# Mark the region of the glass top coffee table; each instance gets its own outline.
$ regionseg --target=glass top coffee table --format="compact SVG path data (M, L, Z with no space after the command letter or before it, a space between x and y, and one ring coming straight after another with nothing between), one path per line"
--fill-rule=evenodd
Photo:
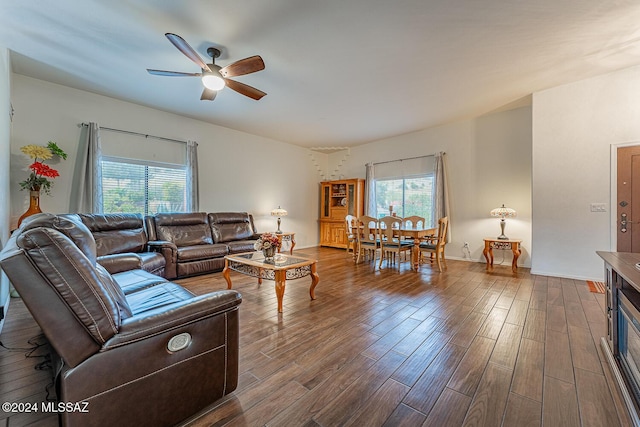
M258 278L258 284L262 283L262 279L274 280L279 313L283 312L282 305L285 288L285 281L305 277L311 275L311 285L309 289L310 297L313 301L315 299L314 290L319 281L319 277L316 271L317 260L303 257L283 254L279 253L274 256L272 260L266 260L261 252L251 252L225 256L225 266L223 272L223 276L227 282L229 290L233 287L230 277L230 270L235 271L250 276Z

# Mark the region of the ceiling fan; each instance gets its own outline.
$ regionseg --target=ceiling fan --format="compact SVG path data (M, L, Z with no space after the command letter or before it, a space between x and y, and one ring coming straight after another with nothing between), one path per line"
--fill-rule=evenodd
M174 46L201 68L202 72L198 73L190 73L150 69L146 69L150 74L164 76L193 77L201 77L204 87L200 100L214 100L218 91L223 89L226 86L239 93L255 100L261 99L266 93L248 85L229 79L229 77L241 76L263 70L265 66L261 57L256 55L242 59L224 67L221 67L215 64L215 59L220 56L220 50L214 47L209 47L206 52L211 56L212 60L211 64L206 64L191 46L181 37L172 33L166 33L165 35Z

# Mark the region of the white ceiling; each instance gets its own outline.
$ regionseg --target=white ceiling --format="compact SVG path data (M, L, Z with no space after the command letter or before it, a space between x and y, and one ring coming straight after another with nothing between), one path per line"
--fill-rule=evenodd
M302 146L351 146L483 114L544 89L634 65L640 64L640 1L562 0L111 0L0 0L0 44L12 50L12 65L17 73L143 105ZM199 100L202 87L198 78L159 77L148 74L146 68L196 72L200 69L176 49L164 36L167 31L179 34L206 60L206 48L213 45L223 48L223 55L215 62L221 66L258 53L266 63L265 71L234 78L268 93L258 102L225 88L213 102Z

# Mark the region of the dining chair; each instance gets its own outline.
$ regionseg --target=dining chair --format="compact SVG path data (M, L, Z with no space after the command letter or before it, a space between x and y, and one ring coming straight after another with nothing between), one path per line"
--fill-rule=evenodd
M439 271L442 272L442 263L446 269L447 268L446 264L445 253L444 253L448 228L448 217L443 217L438 220L438 230L436 236L426 241L422 242L419 246L421 256L424 252L431 254L429 259L432 263L434 259L433 255L435 255L435 260L437 264Z
M404 218L403 217L402 226L404 228L417 228L421 227L424 228L426 223L426 221L424 217L416 216L409 216Z
M356 263L359 263L361 256L365 257L370 254L373 254L373 260L375 266L376 254L380 248L379 227L379 220L373 217L364 215L357 218L356 223L357 254Z
M414 245L412 241L403 240L399 230L402 224L402 219L396 217L388 216L380 219L380 236L381 248L380 269L384 259L387 258L387 265L390 261L395 262L395 254L398 254L398 258L402 252L410 251ZM387 257L392 256L391 260Z
M424 217L417 216L409 216L402 219L402 228L424 228L426 225L426 221ZM402 236L403 239L412 241L414 237L410 236ZM405 256L406 259L406 253Z
M348 254L351 249L355 260L356 254L356 244L357 234L355 228L356 221L356 217L352 215L346 215L345 220L346 225L345 227L347 243L346 250Z

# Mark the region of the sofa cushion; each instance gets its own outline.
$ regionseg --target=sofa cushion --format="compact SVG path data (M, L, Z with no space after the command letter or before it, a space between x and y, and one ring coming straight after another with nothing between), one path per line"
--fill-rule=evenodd
M99 256L130 252L141 252L146 249L147 237L146 233L144 229L142 216L138 214L126 214L79 214L80 219L89 229L92 233L96 244L97 255Z
M226 242L229 249L229 254L233 254L245 252L251 252L255 251L254 246L255 240L239 240L241 241Z
M219 257L223 257L228 254L228 249L226 244L213 244L211 245L199 245L179 247L177 251L177 257L179 261L191 261Z
M170 213L166 214L156 214L154 218L155 226L155 233L158 240L164 240L172 242L178 246L188 246L209 244L213 243L212 236L206 213Z
M134 316L135 315L154 309L169 305L177 302L189 300L194 297L194 294L177 284L170 282L164 282L153 286L144 288L126 295L127 301Z
M211 225L213 238L215 243L219 243L240 240L245 240L251 238L255 233L248 213L244 212L222 212L220 213L211 213L207 216Z
M117 273L112 275L113 279L120 287L125 295L135 292L145 288L168 282L167 280L144 270L139 269L137 270L133 270Z

